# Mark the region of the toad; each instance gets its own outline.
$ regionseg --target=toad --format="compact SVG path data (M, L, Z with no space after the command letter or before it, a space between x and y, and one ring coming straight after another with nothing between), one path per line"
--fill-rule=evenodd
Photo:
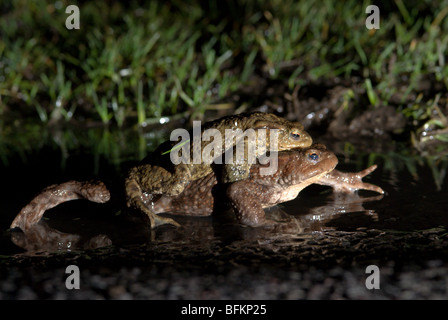
M270 207L296 198L301 190L313 183L331 186L336 191L350 193L360 189L368 190L380 193L385 193L382 189L375 185L363 182L362 178L376 170L376 164L358 173L346 173L335 170L338 161L336 156L322 145L314 145L308 148L278 152L278 169L275 173L268 175L260 175L260 168L268 164L255 164L251 167L248 178L230 184L225 190L239 222L247 226L256 227L274 223L266 219L263 208ZM156 213L164 212L181 215L207 216L212 214L215 203L214 189L220 187L216 173L212 172L203 177L190 182L179 195L161 195L157 200L150 194L144 194L141 198L142 203ZM109 193L102 183L70 181L62 184L49 187L31 201L29 205L23 208L10 227L19 227L24 231L39 221L42 216L47 209L65 201L84 198L96 202L103 202L109 199Z
M249 175L252 162L248 158L248 148L253 147L255 158L269 151L278 151L309 147L312 143L312 139L304 130L303 126L295 122L291 122L270 113L255 112L224 117L204 124L201 130L201 135L205 133L215 133L213 142L215 147L209 159L213 160L227 152L233 151L238 146L243 146L243 156L236 160L233 154L230 163L222 164L222 172L219 182L232 183L246 179ZM131 169L125 180L125 189L127 200L127 206L144 212L148 217L152 228L164 224L172 224L178 226L177 222L170 218L159 216L142 200L149 194L157 194L171 196L179 196L190 182L204 177L212 173L211 161L202 161L196 162L191 160L202 156L209 143L206 139L199 137L199 141L191 147L181 150L190 161L173 164L173 153L179 152L179 148L182 144L179 140L162 143L155 151L144 159L141 164ZM244 135L245 131L251 131L255 140L251 141ZM233 135L228 132L234 133L239 131L240 134ZM219 140L215 137L217 133ZM187 143L192 141L186 140Z
M250 168L250 174L247 179L234 182L228 186L226 192L231 205L236 215L237 220L242 224L254 227L271 224L274 222L266 220L263 208L271 207L277 204L295 199L304 188L312 184L318 184L330 186L336 191L350 193L360 189L368 190L383 194L384 192L381 188L375 185L363 182L362 178L376 170L376 164L358 173L346 173L335 170L338 161L336 156L324 146L316 144L309 148L298 150L283 151L278 153L278 170L272 175L260 175L260 168L267 165L256 164ZM147 205L151 205L154 212L200 216L209 216L213 211L215 198L213 194L213 189L219 187L216 174L211 173L204 177L191 182L179 196L172 196L164 195L154 203L147 200Z

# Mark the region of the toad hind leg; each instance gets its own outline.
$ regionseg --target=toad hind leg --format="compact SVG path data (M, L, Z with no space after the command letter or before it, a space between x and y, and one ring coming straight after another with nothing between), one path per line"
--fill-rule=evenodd
M160 166L155 166L147 164L140 165L135 167L130 170L126 179L126 192L128 197L132 193L135 195L142 193L142 189L146 192L153 194L161 194L171 196L176 196L182 193L185 188L192 179L190 171L187 165L181 163L175 166L173 172L170 171ZM138 191L132 189L138 187Z
M148 217L150 221L150 225L152 229L164 224L171 224L177 227L181 227L177 222L170 218L164 217L159 216L150 209L145 203L142 198L143 194L141 189L138 184L134 179L127 179L126 182L127 206L141 211L145 213Z
M23 208L13 221L10 228L19 228L26 232L39 222L46 211L62 203L73 200L80 199L86 199L93 202L102 203L109 201L110 197L110 192L102 181L69 181L64 183L49 186L42 191L27 205Z

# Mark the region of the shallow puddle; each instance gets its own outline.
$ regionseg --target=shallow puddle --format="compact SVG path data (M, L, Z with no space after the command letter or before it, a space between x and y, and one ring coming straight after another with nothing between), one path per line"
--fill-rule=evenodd
M21 159L19 155L10 156L8 164L2 166L3 191L1 195L2 211L0 222L2 233L0 255L7 256L23 253L33 255L55 252L91 249L108 246L123 246L149 243L170 242L172 247L177 243L181 245L218 241L226 244L238 242L242 246L281 240L282 245L295 244L300 239L308 239L326 231L357 232L376 230L391 232L410 232L448 226L447 176L442 176L436 184L433 171L422 158L416 172L411 172L405 166L397 164L392 170L387 168L387 161L378 156L375 162L380 167L363 180L381 186L386 192L385 196L365 191L350 195L333 193L329 187L313 185L302 191L297 199L265 210L269 216L280 223L274 228L247 228L239 225L234 221L231 210L224 210L206 218L172 216L182 224L181 229L165 225L152 232L142 217L130 217L121 211L124 202L120 192L122 173L136 161L117 165L108 159L106 154L94 154L78 151L65 158L59 149L47 147L34 150ZM72 179L83 180L96 176L113 187L111 203L101 205L80 200L66 203L48 211L43 221L26 235L20 231L7 231L10 223L23 206L45 186ZM347 172L359 171L371 164L367 153L358 153L356 159L339 154L340 162L337 169Z

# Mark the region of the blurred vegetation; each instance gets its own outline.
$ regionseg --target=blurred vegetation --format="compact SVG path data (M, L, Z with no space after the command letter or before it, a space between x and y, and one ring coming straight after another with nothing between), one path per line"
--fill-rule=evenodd
M448 2L398 0L380 6L380 29L367 30L365 26L366 14L365 9L372 1L324 1L320 3L290 1L227 1L223 3L194 1L187 4L180 1L140 3L134 1L124 4L117 1L79 2L81 30L68 30L65 26L67 1L10 0L2 3L0 54L1 101L0 112L4 113L12 108L19 108L23 116L38 116L42 121L88 117L106 122L115 121L120 127L129 116L141 124L150 119L182 112L199 115L211 104L227 98L241 86L245 85L253 73L261 73L268 79L287 79L289 84L335 77L360 77L365 84L372 105L386 104L398 92L402 103L423 93L422 103L432 98L435 90L421 90L420 83L430 78L432 86L445 94L448 87L448 67L445 56L448 39ZM419 110L405 105L401 106L409 117L419 118Z
M343 79L365 86L366 100L351 96L351 101L367 101L371 104L355 106L360 109L392 105L407 118L411 144L420 152L427 152L433 140L448 142L447 104L448 94L448 67L446 54L448 43L448 1L409 1L397 0L380 4L380 29L368 30L365 26L367 15L364 9L376 1L307 1L279 0L181 1L121 2L115 1L9 0L0 2L0 111L3 139L11 127L26 127L27 121L47 123L102 123L117 127L142 126L182 118L201 118L207 109L238 108L242 104L251 104L250 100L234 100L233 96L252 83L253 75L270 81L286 83L290 90L299 85L324 83L328 80ZM65 27L66 7L72 4L79 5L81 30L69 30ZM446 155L446 149L430 148L430 155Z

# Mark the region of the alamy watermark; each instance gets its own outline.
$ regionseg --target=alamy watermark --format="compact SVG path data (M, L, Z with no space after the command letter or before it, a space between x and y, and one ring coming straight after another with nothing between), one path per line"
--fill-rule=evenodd
M380 11L378 6L374 5L370 5L366 7L365 13L370 15L366 18L365 24L366 28L370 30L371 29L380 29Z
M367 29L380 29L380 11L378 6L374 5L370 5L366 7L365 13L369 15L365 21L365 25ZM70 30L75 29L80 29L80 11L78 5L70 5L66 8L65 12L70 15L66 19L65 24L66 28Z
M373 289L380 289L380 271L378 266L374 265L369 265L368 267L367 265L365 272L366 274L370 274L366 279L365 284L366 288L370 290Z
M260 175L269 175L276 172L278 165L277 153L270 151L278 151L278 145L279 129L248 129L244 131L240 129L224 129L224 138L219 130L212 128L201 130L201 121L193 121L192 139L188 130L180 128L173 130L170 136L170 141L179 141L170 151L170 160L175 166L181 163L188 164L241 164L245 163L252 164L256 163L257 159L262 164L267 166L260 168ZM204 143L210 141L208 144Z
M80 29L80 11L78 6L74 5L70 5L66 7L65 13L70 14L66 19L65 24L66 28L70 30L73 29Z
M258 158L259 163L269 166L260 168L260 174L265 175L273 174L277 169L278 162L276 153L272 153L268 156L266 151L277 151L278 143L278 130L274 129L259 129L257 131L250 129L243 131L239 129L235 130L227 129L225 131L224 143L219 130L215 129L208 129L201 133L199 121L193 121L193 141L191 147L191 138L188 131L184 129L176 129L171 133L170 140L176 142L180 136L181 140L170 152L170 158L173 164L188 163L199 164L204 163L209 164L214 163L219 164L223 163L222 157L225 157L224 164L241 164L245 163L254 164ZM378 6L374 5L370 5L365 8L365 13L370 15L365 19L365 25L367 29L380 29L380 11ZM70 15L66 18L65 25L67 29L80 29L80 10L78 6L74 5L68 5L65 12ZM269 130L269 140L270 138L269 150L266 150L267 134L266 130ZM202 149L202 142L211 140L213 137L212 141ZM193 147L192 160L190 148ZM233 141L238 141L234 145ZM235 155L232 153L235 149Z
M74 265L70 265L66 267L65 273L69 275L65 281L65 285L68 290L79 289L80 289L80 271L78 266Z

